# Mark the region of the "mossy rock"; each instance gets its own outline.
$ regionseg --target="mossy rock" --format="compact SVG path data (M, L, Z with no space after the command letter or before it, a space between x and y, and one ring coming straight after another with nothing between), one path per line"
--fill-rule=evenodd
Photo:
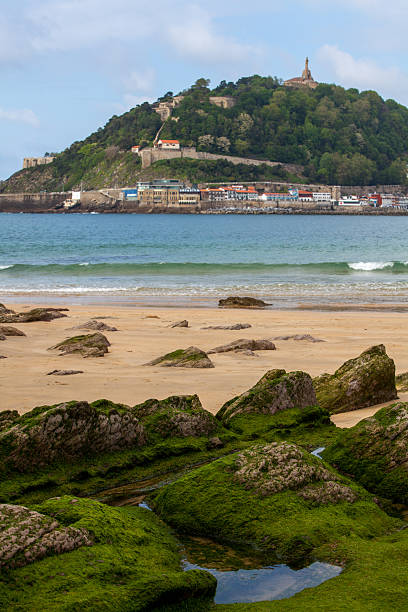
M358 357L347 361L332 375L325 373L313 380L319 405L328 410L333 414L362 408L386 402L397 398L397 393L395 385L395 363L386 353L385 347L381 344L370 348L365 351Z
M260 309L264 308L270 304L264 302L263 300L251 297L245 296L231 296L226 298L219 300L218 306L221 308L239 308L256 309Z
M368 538L383 534L401 523L389 517L373 502L371 496L362 488L340 475L331 467L294 444L284 443L275 443L265 446L254 446L240 453L234 454L197 469L159 491L153 502L158 513L177 530L194 535L207 536L220 541L255 546L269 555L271 561L278 559L284 562L298 563L313 555L316 548L328 542L335 542L338 537L346 535Z
M84 358L91 357L102 357L107 353L110 343L106 337L100 332L97 332L93 334L83 335L72 337L63 341L47 350L59 350L63 355L70 354L81 354Z
M0 310L0 323L19 323L45 321L48 322L58 318L66 317L63 311L69 310L64 308L36 308L26 312L17 313L4 307L5 308Z
M396 376L396 387L397 391L404 392L408 392L408 372L406 372L400 374Z
M325 450L324 457L336 466L343 472L351 475L369 490L398 503L408 505L408 403L397 403L380 409L373 417L362 420L354 427L343 430L335 442Z
M72 401L60 405L39 407L21 416L14 412L5 413L0 422L0 501L8 502L22 499L31 492L40 494L40 499L63 492L79 494L123 484L151 475L155 462L159 463L157 470L179 470L182 465L204 460L218 456L236 444L237 436L226 430L212 414L204 410L197 395L187 396L175 396L162 400L153 399L132 407L114 403L108 400L99 400L92 403Z
M213 368L214 365L206 353L197 347L192 346L186 349L178 349L170 353L168 353L143 365L150 366L158 365L162 367L172 367L195 368Z
M303 409L317 404L316 397L310 375L300 371L288 373L284 370L275 369L269 371L249 390L225 403L217 413L217 417L224 423L231 423L234 418L240 415L254 414L273 415L279 412L294 408Z
M216 580L207 572L196 570L185 572L181 570L178 544L167 528L152 512L139 508L112 508L87 499L75 499L66 496L49 500L34 509L45 523L57 524L66 531L90 534L92 545L31 561L27 566L2 571L0 582L0 607L4 610L36 610L63 611L84 609L128 612L147 611L158 609L165 604L182 605L189 601L195 602L196 598L212 600L216 586ZM20 534L20 525L16 524L16 532Z

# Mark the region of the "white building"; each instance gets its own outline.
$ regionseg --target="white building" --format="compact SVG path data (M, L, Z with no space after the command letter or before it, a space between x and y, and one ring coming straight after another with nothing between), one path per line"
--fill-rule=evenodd
M331 193L329 192L314 192L313 195L313 200L317 202L330 202L331 200Z
M177 140L162 140L162 139L157 142L156 147L160 149L173 150L180 150L180 142Z
M360 206L361 204L360 199L355 196L352 196L348 197L343 197L343 198L339 200L339 205L342 206Z

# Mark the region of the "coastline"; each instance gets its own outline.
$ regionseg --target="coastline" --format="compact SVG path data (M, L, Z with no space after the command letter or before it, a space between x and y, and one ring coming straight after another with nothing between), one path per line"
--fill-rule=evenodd
M66 299L57 305L69 307L68 317L46 322L16 324L28 337L8 337L0 346L0 354L8 357L0 361L1 410L16 409L22 413L41 405L50 405L74 399L91 401L102 398L133 405L154 397L161 399L172 395L197 393L206 409L215 414L224 402L250 388L270 369L303 370L315 376L324 372L332 372L348 359L355 357L370 346L381 343L385 344L388 353L395 361L398 373L408 371L406 314L394 311L326 312L319 310L260 310L222 309L196 306L186 307L147 306L101 301L96 303L74 304ZM216 367L208 370L150 367L142 365L158 356L177 349L197 346L205 351L240 338L268 339L291 334L309 334L325 342L312 343L307 341L276 340L277 351L259 351L256 357L233 353L210 355ZM117 327L119 331L104 333L112 344L105 358L86 359L73 355L63 357L47 349L68 337L89 332L72 329L93 317L101 317L107 324ZM229 325L239 322L251 324L251 328L237 331L201 329L208 326ZM9 307L19 311L41 304L33 299L22 304L0 298ZM83 374L72 376L46 376L53 369L67 369L84 370ZM171 323L184 319L189 320L190 328L170 328ZM54 305L42 297L41 305Z

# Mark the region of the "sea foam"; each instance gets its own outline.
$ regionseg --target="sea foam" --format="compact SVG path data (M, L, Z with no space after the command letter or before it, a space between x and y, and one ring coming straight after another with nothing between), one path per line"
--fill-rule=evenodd
M358 271L368 271L381 270L386 268L393 267L394 263L392 262L358 262L356 263L349 263L348 266L352 269Z

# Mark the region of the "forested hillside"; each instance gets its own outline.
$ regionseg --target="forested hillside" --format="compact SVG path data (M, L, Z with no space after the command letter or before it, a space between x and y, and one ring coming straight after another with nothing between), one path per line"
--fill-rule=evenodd
M236 83L221 82L219 86L211 90L208 81L200 79L189 89L183 92L184 98L163 127L161 138L178 138L183 146L195 146L198 150L304 165L304 175L312 182L335 184L393 184L406 182L408 142L408 109L392 100L385 101L374 91L359 92L355 89L346 90L340 86L321 84L314 90L285 88L277 78L253 76L239 79ZM48 166L19 172L3 184L2 191L68 189L79 186L82 180L85 188L130 184L142 176L139 158L128 152L133 144L150 145L163 122L150 104L145 103L122 115L112 117L107 124L82 142L75 142ZM200 161L200 167L179 159L178 163L159 165L167 176L189 177L190 171L208 181L217 167L208 163L208 174ZM234 108L224 109L210 103L209 96L233 96L236 102ZM244 180L249 171L236 166L234 180ZM260 170L255 173L258 179L274 177L272 172L264 168L265 178ZM169 92L159 100L171 99L173 92ZM278 170L276 175L284 178L285 174ZM220 173L225 176L225 166Z

